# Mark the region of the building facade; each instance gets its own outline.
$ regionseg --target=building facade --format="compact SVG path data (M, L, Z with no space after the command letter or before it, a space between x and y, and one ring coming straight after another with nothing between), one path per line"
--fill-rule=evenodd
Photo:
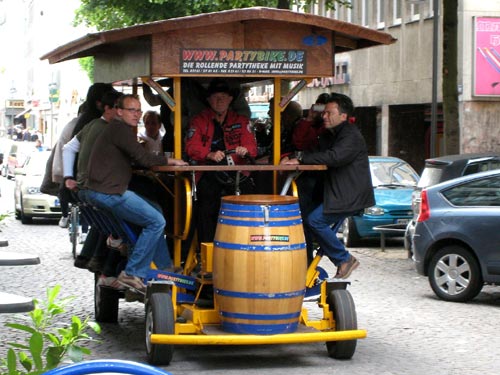
M365 26L389 33L399 40L395 44L335 55L337 76L330 80L314 81L300 95L300 102L310 106L320 92L340 92L350 96L357 107L357 122L366 138L371 154L396 156L408 161L420 172L425 159L431 155L431 136L435 142L434 155L444 155L442 104L442 51L443 39L442 0L351 0L352 7L338 6L336 10L326 10L322 1L309 11L314 13ZM500 80L500 55L491 59L493 64L480 65L478 56L485 61L478 48L497 48L500 53L500 0L460 0L458 10L458 73L460 152L500 151L500 86L486 93L478 91L477 82L482 79L491 85ZM434 1L439 1L438 35L437 66L436 133L431 134L432 85L433 78Z

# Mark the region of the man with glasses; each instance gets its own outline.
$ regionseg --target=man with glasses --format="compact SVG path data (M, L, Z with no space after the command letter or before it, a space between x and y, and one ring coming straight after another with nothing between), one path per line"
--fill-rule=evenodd
M136 95L123 95L118 101L117 116L103 130L97 138L93 147L87 168L87 179L85 183L85 199L98 207L109 210L117 217L142 228L135 245L129 257L125 270L118 275L118 282L142 292L146 287L143 280L150 268L150 264L153 260L158 269L167 270L172 269L172 262L164 236L165 220L160 209L127 188L132 175L132 162L146 168L158 165L188 165L183 160L168 158L163 155L156 155L148 152L137 142L136 129L142 115L141 104Z
M318 146L311 151L296 152L295 157L282 163L291 165L304 164L325 164L328 168L323 177L323 201L310 212L304 223L304 229L311 232L318 242L322 251L337 267L335 278L346 279L359 265L359 261L347 251L342 242L337 237L337 232L345 218L358 214L365 208L375 205L375 201L371 179L367 148L362 135L358 128L350 121L354 111L354 107L350 98L344 95L333 93L325 102L325 106L322 116L326 130L319 137ZM308 243L308 260L312 260L312 244Z

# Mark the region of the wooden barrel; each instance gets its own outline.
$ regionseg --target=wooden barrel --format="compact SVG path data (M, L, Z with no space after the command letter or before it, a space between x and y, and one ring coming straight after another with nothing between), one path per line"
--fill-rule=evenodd
M289 196L265 195L242 195L240 196L225 196L222 200L214 242L213 271L213 279L216 307L219 313L222 329L227 332L249 334L266 334L291 333L297 329L304 296L307 261L305 241L300 211L297 198Z

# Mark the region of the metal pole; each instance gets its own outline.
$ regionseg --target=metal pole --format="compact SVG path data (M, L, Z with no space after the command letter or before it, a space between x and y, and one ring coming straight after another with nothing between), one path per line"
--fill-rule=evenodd
M438 86L438 51L439 29L439 0L433 0L433 34L432 65L432 93L431 116L431 123L430 146L430 157L436 157L436 147L437 125L437 100Z

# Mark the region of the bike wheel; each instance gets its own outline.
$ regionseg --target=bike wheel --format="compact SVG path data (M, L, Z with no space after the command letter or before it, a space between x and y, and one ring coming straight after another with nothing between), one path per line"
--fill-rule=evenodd
M73 206L71 207L70 216L70 223L69 227L70 235L70 239L72 247L72 254L74 259L76 259L77 255L77 248L79 240L79 215L78 206Z

